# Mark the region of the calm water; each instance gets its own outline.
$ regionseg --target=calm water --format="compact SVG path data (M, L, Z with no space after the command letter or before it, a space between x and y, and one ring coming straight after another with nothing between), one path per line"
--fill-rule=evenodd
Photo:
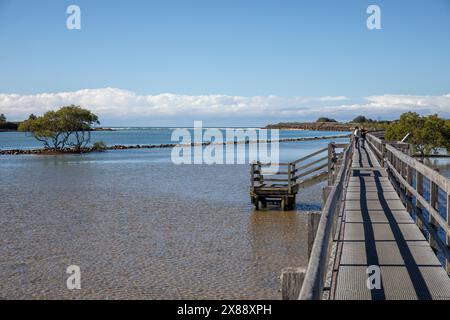
M113 151L83 155L39 156L0 156L0 298L50 298L112 299L125 298L150 299L223 299L279 299L279 277L281 269L288 266L301 266L306 264L306 221L303 211L320 209L321 184L300 192L296 211L288 212L273 211L255 212L252 208L249 197L249 165L173 165L170 160L170 149L139 150ZM111 144L153 144L170 142L170 131L166 129L151 130L124 130L112 132L95 132L93 137ZM281 143L282 161L291 160L325 146L329 140ZM23 147L36 148L34 141L20 133L0 133L0 149ZM73 264L81 267L82 290L73 292L66 289L66 267ZM282 132L279 136L304 136L333 135L333 132L292 132Z
M450 158L427 158L424 160L424 164L433 168L438 169L441 174L449 178L450 178Z
M95 131L91 133L91 142L102 141L108 145L126 145L149 144L164 144L175 143L179 141L172 141L171 137L173 130L170 128L114 128L115 131ZM43 147L42 145L28 134L16 132L0 132L0 150L15 149L30 149ZM310 137L321 136L342 135L346 133L342 132L334 132L302 131L294 131L280 130L279 135L280 139L284 138L299 137ZM193 130L188 128L192 135ZM224 129L220 130L224 133Z

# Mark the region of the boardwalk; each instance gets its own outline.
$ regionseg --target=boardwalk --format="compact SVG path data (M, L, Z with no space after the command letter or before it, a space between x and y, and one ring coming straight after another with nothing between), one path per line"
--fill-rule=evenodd
M381 167L372 150L367 147L354 150L347 188L343 188L345 205L337 245L337 252L330 298L339 299L374 300L393 299L450 299L450 279L425 238L407 211L396 192L388 177L385 169ZM367 268L372 265L381 267L381 289L369 290L367 286Z

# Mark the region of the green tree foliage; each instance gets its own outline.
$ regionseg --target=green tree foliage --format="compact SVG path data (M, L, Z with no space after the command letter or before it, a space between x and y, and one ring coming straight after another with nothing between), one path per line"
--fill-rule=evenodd
M105 151L107 149L107 145L102 141L99 141L95 142L92 146L92 150L97 151Z
M423 117L414 112L408 112L401 115L400 120L392 123L388 126L385 136L385 140L400 140L404 138L406 134L410 133L409 141L422 156L436 153L439 148L445 148L450 151L450 121L438 117L438 115L432 115Z
M316 120L317 123L326 122L338 122L334 119L333 119L325 117L321 117Z
M0 130L9 130L14 131L12 130L17 130L18 124L14 122L8 122L6 117L4 114L0 114Z
M92 126L99 123L97 116L89 111L78 106L71 105L60 108L58 111L50 111L39 117L31 117L27 120L21 123L18 129L24 132L30 132L33 137L44 144L47 149L61 150L70 147L78 151L83 147L86 147L90 140Z
M371 123L375 121L362 115L360 115L356 117L351 121L354 123Z

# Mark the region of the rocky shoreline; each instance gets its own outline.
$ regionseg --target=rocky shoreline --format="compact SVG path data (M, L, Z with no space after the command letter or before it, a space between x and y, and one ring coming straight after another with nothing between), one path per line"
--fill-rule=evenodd
M177 146L181 147L194 146L206 146L211 144L211 142L205 142L203 143L179 144L167 144L145 145L118 145L110 146L100 150L95 148L89 147L76 151L69 148L55 151L54 149L20 149L0 150L0 155L50 155L73 154L78 154L116 150L143 149L149 149L172 148ZM318 140L342 138L348 137L350 135L334 135L332 136L304 137L302 138L288 138L276 140L259 140L258 142L268 143L275 142L292 142L305 141ZM236 144L243 144L256 143L256 141L235 141L233 142L213 143L219 145Z
M10 126L9 127L5 125L1 126L0 127L0 132L18 132L17 127L18 129L18 125L16 123L8 123ZM115 131L114 129L106 127L99 127L97 128L93 128L88 131ZM13 125L12 127L11 124Z

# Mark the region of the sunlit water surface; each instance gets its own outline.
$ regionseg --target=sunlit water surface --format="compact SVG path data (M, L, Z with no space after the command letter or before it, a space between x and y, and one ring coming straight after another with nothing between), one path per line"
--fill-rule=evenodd
M301 191L297 200L297 210L290 212L270 211L254 212L249 197L249 165L174 165L170 160L171 149L119 150L81 155L45 156L0 156L0 298L39 299L122 299L279 299L280 273L283 267L306 265L306 221L304 212L321 208L321 184ZM281 161L289 161L325 146L329 140L281 143ZM81 269L82 290L69 291L66 286L66 267L77 264ZM10 141L24 138L16 135L0 133L0 146L18 147ZM119 134L117 141L124 144L127 139L116 132L105 132L110 135ZM142 137L128 143L149 143ZM302 136L303 132L297 132L295 136ZM316 135L335 133L313 133Z

